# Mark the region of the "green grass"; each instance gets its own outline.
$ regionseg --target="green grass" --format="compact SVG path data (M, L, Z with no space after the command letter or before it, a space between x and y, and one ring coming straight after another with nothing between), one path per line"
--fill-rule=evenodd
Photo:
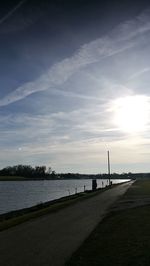
M70 260L65 264L68 266L105 266L118 266L116 265L125 266L149 266L150 264L150 206L144 206L117 212L111 213L101 222L89 237L83 244L76 253L74 253ZM150 181L137 181L128 191L123 198L127 199L129 196L129 198L133 195L137 197L148 195L150 196Z

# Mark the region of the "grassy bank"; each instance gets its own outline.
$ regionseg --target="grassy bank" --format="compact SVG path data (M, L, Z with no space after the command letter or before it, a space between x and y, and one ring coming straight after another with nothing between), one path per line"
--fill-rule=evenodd
M109 214L97 227L89 237L80 248L72 257L66 265L71 266L90 266L101 265L114 266L118 265L125 266L125 265L148 266L150 263L150 203L150 181L136 181L133 185L115 206Z
M27 178L19 176L0 176L0 181L20 181L29 180Z

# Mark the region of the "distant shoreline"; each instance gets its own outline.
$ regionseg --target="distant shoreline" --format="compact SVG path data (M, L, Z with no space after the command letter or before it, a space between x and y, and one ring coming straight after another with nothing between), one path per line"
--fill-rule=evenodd
M0 176L0 182L3 181L51 181L49 180L53 181L57 181L70 180L92 180L90 179L105 180L103 179L107 180L109 178L100 178L96 177L92 178L93 177L87 178L62 178L64 179L57 178L53 179L55 178L30 178L15 176ZM114 180L118 179L118 180L122 179L123 180L132 179L130 178L121 177L117 178L111 177L110 179Z

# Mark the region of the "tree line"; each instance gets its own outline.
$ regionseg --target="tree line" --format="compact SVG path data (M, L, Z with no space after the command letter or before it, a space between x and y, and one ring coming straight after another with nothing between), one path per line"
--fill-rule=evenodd
M4 168L0 170L0 176L18 176L27 178L32 179L61 179L59 180L68 179L109 179L107 178L116 179L137 179L142 177L143 178L150 178L150 173L130 173L132 172L119 174L117 173L113 173L109 176L108 174L89 174L69 173L56 173L51 167L41 166L37 166L33 167L30 165L23 165L19 164L21 165L9 166Z
M51 178L56 178L56 175L55 170L54 172L50 166L47 170L46 166L37 166L33 167L30 165L16 165L14 166L9 166L4 168L0 170L0 176L18 176L28 178L46 179Z

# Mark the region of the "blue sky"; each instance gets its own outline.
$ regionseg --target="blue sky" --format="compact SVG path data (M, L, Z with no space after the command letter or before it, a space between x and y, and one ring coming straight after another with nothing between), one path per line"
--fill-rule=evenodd
M8 1L1 6L0 19L0 77L1 81L0 96L0 167L18 164L45 165L50 166L57 172L103 173L107 171L107 150L110 150L111 166L111 172L149 172L150 147L150 62L149 58L150 50L150 9L147 1L142 1L136 4L126 1L121 4L117 1L64 1L45 1L42 5L41 1L30 1Z

